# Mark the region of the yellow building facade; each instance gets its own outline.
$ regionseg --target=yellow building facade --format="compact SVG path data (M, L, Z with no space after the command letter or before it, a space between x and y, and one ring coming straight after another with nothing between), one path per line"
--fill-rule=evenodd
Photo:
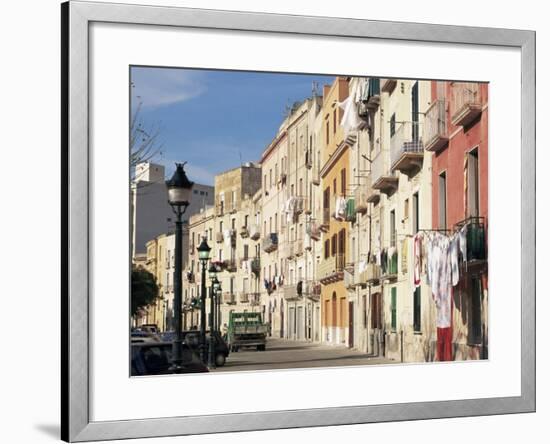
M322 341L326 343L353 346L353 326L349 324L353 316L353 306L348 300L347 293L344 283L344 269L346 265L348 224L343 216L342 207L348 194L350 178L349 169L349 151L340 122L344 113L338 105L348 97L349 83L347 78L337 77L331 86L325 86L323 93L323 102L321 113L323 119L319 138L322 148L321 186L322 200L321 228L323 232L321 240L323 244L321 260L318 269L318 277L321 284L321 319Z

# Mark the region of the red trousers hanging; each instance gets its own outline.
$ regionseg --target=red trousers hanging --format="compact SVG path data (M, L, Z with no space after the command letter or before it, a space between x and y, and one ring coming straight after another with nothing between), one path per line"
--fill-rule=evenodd
M445 328L437 328L437 361L452 361L452 327L447 327Z

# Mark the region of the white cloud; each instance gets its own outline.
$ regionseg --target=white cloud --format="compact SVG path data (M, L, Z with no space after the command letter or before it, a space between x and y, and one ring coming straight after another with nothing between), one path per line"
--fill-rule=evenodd
M181 102L200 96L206 91L206 87L201 78L201 74L198 72L179 69L159 68L144 68L132 68L132 98L135 104L141 102L143 108L156 108Z

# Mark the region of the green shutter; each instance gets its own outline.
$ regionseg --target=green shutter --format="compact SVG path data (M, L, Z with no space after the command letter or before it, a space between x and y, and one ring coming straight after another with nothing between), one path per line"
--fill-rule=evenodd
M392 286L391 291L391 328L392 330L396 330L397 325L397 321L396 317L397 313L397 288Z

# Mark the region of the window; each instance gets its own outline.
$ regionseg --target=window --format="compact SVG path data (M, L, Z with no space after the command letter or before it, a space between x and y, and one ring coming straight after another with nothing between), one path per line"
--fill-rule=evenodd
M478 150L474 149L468 153L467 160L467 213L469 217L479 217L479 173Z
M412 206L413 204L412 213L412 226L413 234L416 234L419 230L420 229L419 224L419 197L418 193L413 194Z
M220 233L223 233L223 221L220 221L219 225L219 229Z
M245 215L244 218L244 227L248 228L248 215Z
M415 289L414 293L413 310L413 326L415 332L421 332L421 288L420 286Z
M278 164L276 162L275 167L275 181L278 182L279 180L278 168Z
M273 185L272 169L270 169L269 172L269 186L272 187Z
M335 108L333 111L333 133L336 133L337 121L337 111Z
M329 142L329 135L330 129L328 117L327 117L325 121L326 127L326 144L330 143Z
M346 180L346 168L343 168L341 171L340 176L341 174L341 192L342 196L345 196L346 194L346 185L347 187Z
M337 252L337 235L335 234L333 234L331 241L331 252L332 256L335 256Z
M391 291L391 330L396 331L397 327L397 288L392 286Z
M244 245L244 255L243 259L246 260L248 260L249 254L249 247L248 245Z
M299 180L299 187L298 194L299 192L298 196L303 196L303 180L301 177Z
M481 344L483 339L482 324L481 320L482 318L482 296L483 292L482 287L482 280L478 277L473 277L470 282L470 292L471 298L469 306L468 327L468 340L469 344Z
M323 199L323 208L326 210L330 208L330 187L328 187L324 190Z
M393 113L390 118L390 137L393 137L395 133L395 129L396 121L395 113Z
M275 213L274 220L274 232L278 233L278 215L279 214Z
M333 180L333 194L336 195L337 195L337 180L335 177Z
M326 241L325 239L324 252L324 258L327 259L330 257L330 241L328 238Z
M236 219L234 218L232 218L231 222L231 226L234 231L236 227Z
M212 241L212 230L213 232L212 228L209 228L209 240Z
M332 297L332 321L332 326L336 326L337 324L337 309L336 292L333 292Z
M446 189L447 191L446 182L446 173L442 172L439 176L438 183L439 181L438 192L438 221L440 229L446 229L447 225L446 210Z
M230 279L230 294L233 295L234 293L234 283L235 279L236 278L232 277Z

